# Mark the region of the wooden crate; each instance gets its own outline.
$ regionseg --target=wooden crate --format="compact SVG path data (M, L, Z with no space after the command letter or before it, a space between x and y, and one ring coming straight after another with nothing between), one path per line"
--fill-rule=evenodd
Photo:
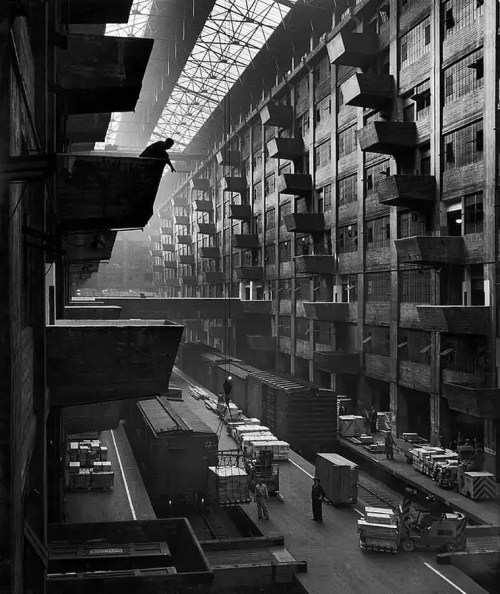
M365 431L364 422L364 418L360 416L354 415L343 415L339 417L339 432L342 436L347 437L356 437L363 434Z
M352 462L343 457L333 453L321 453L316 455L316 475L319 479L328 499L334 504L345 503L355 503L357 499L358 466Z
M248 481L248 475L244 470L238 467L230 466L222 467L208 467L208 493L213 499L222 505L228 505L249 502Z

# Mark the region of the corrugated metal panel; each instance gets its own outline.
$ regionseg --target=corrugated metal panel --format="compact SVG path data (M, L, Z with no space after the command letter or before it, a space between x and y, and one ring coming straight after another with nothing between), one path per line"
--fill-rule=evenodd
M156 434L174 431L182 430L176 419L169 415L161 403L158 399L151 399L138 402L138 406L146 420Z
M205 433L214 434L214 432L185 402L179 401L168 401L163 397L161 398L163 406L168 410L169 409L175 412L189 428L191 430L198 433Z

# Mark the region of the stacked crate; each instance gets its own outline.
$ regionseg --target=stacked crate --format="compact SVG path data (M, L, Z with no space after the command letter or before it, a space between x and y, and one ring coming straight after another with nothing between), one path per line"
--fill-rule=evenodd
M385 431L391 431L391 412L377 412L377 419L376 424L378 432Z
M114 473L111 466L111 462L108 461L108 450L106 446L102 446L101 441L96 439L92 440L87 439L78 441L74 440L69 442L68 483L68 488L77 490L82 489L109 489L113 487L114 483Z
M252 456L257 459L261 451L271 451L273 455L273 460L278 461L284 461L289 459L290 446L287 442L278 440L275 437L274 440L259 441L259 440L251 442L252 446Z
M361 435L365 433L364 420L363 416L351 415L339 415L339 421L338 430L341 435L345 437L356 437Z
M221 505L232 505L249 502L248 481L248 475L243 469L233 466L221 466L219 467L208 467L208 492L211 497Z
M358 532L360 535L360 544L361 548L374 551L383 551L396 553L399 545L399 530L396 516L393 510L389 508L384 508L366 507L364 517L358 521Z

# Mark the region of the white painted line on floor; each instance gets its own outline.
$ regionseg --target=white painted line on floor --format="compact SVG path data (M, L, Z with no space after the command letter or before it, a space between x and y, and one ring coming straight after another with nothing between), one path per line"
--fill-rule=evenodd
M132 501L127 481L125 475L121 459L115 438L113 429L111 430L111 434L119 465L124 484L129 505L132 515L133 520L137 520L137 518L134 507Z
M462 594L467 594L467 592L462 589L449 579L436 569L426 562L424 562L425 567L426 566L439 576L445 581L455 588L456 590Z
M289 459L289 463L290 462L295 466L298 468L308 476L312 479L314 478L314 475L313 475L308 472L303 468L293 461L294 460Z

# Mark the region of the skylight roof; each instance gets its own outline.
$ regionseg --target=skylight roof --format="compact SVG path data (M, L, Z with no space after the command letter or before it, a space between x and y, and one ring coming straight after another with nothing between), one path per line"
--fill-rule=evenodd
M178 146L187 146L243 72L249 65L297 0L217 0L154 129L150 142L172 136ZM121 36L143 36L147 26L147 15L151 10L153 0L134 0L128 25L107 25L106 34ZM106 143L114 144L121 114L113 114L106 138Z

